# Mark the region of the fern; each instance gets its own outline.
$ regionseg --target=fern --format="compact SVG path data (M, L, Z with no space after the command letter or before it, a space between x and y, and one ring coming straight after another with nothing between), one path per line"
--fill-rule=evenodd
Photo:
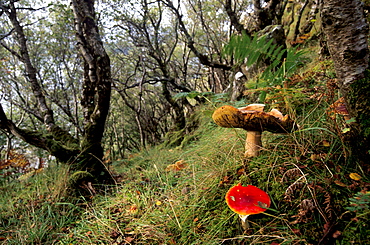
M273 40L272 39L268 41L266 36L258 37L255 36L251 39L252 38L244 33L241 35L233 35L230 40L228 44L224 47L223 51L223 55L233 57L233 58L238 66L244 63L248 66L251 66L255 64L259 64L262 60L262 59L266 57L271 56L271 52L275 50L277 44L272 44Z
M269 64L259 78L260 82L260 85L267 86L271 86L281 84L286 79L293 74L302 63L302 56L306 53L302 51L298 51L297 47L286 49L273 43L273 39L268 40L266 35L261 37L255 36L252 38L244 33L241 35L236 35L232 36L228 44L224 47L223 52L224 55L234 59L237 67L244 63L248 67L255 66L259 67L263 61L269 60Z

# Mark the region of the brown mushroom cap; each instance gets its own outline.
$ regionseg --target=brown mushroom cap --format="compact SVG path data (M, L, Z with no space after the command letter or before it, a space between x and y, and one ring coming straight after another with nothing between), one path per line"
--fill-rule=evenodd
M244 120L243 119L241 111L240 112L237 108L227 105L225 105L215 110L212 116L213 119L216 124L222 127L231 128L240 128L240 125L242 125Z
M258 110L251 110L247 107L242 108L238 109L229 105L225 105L215 110L212 116L213 119L216 124L222 127L231 128L242 128L249 131L268 131L276 133L288 133L296 129L296 124L287 115L282 117L282 114L275 111L268 113Z

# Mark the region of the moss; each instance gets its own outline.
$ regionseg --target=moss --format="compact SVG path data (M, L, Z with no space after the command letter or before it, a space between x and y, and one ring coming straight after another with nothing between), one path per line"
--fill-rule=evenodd
M344 135L344 142L347 147L348 145L349 155L348 159L350 163L358 163L361 165L366 166L369 157L370 143L370 75L369 71L365 71L365 78L356 81L351 84L346 88L342 89L343 94L345 94L346 99L349 105L347 105L351 115L357 120L350 124L351 130Z
M61 128L57 126L54 126L50 131L54 139L59 142L63 142L64 146L68 149L78 149L79 147L79 141L73 137L67 132Z
M81 184L81 183L85 181L90 182L94 182L94 176L90 173L86 171L76 171L78 172L74 172L69 178L68 183L69 186L77 186Z
M67 191L70 196L75 197L79 196L83 196L88 197L86 196L91 196L91 191L95 191L90 189L89 188L87 184L90 182L92 183L96 183L96 180L92 174L86 171L75 171L69 178L67 184Z
M370 99L370 73L368 70L366 73L366 77L351 84L350 88L347 95L348 100L352 110L353 110L357 121L360 125L360 131L362 136L366 138L370 137L370 102L369 97Z

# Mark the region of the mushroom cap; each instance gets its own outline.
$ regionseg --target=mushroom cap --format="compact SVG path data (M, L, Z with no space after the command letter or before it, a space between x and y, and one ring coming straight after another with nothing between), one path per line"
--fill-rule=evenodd
M254 185L243 186L239 183L231 188L227 193L225 197L227 204L231 210L240 215L247 216L247 215L256 214L263 212L270 206L271 202L270 198L267 193L257 187L253 186Z
M242 112L240 111L236 108L232 106L226 105L223 106L215 110L212 116L213 119L216 124L222 127L231 128L240 128L240 125L244 124L243 123L243 121Z
M283 116L280 112L275 109L268 113L263 111L262 105L258 106L257 111L255 105L252 107L247 106L239 109L228 105L225 105L215 110L212 116L213 119L216 124L222 127L231 128L242 128L246 130L253 131L257 131L261 132L266 130L271 132L278 133L287 133L291 131L296 129L296 125L294 121L289 118L289 116Z

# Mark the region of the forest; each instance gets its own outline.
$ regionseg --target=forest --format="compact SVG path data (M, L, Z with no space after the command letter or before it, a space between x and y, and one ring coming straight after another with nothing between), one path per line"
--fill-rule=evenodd
M34 0L1 0L0 8L0 244L329 244L369 244L370 192L370 126L369 17L370 4L369 0L152 0L94 1L90 0L52 1Z

